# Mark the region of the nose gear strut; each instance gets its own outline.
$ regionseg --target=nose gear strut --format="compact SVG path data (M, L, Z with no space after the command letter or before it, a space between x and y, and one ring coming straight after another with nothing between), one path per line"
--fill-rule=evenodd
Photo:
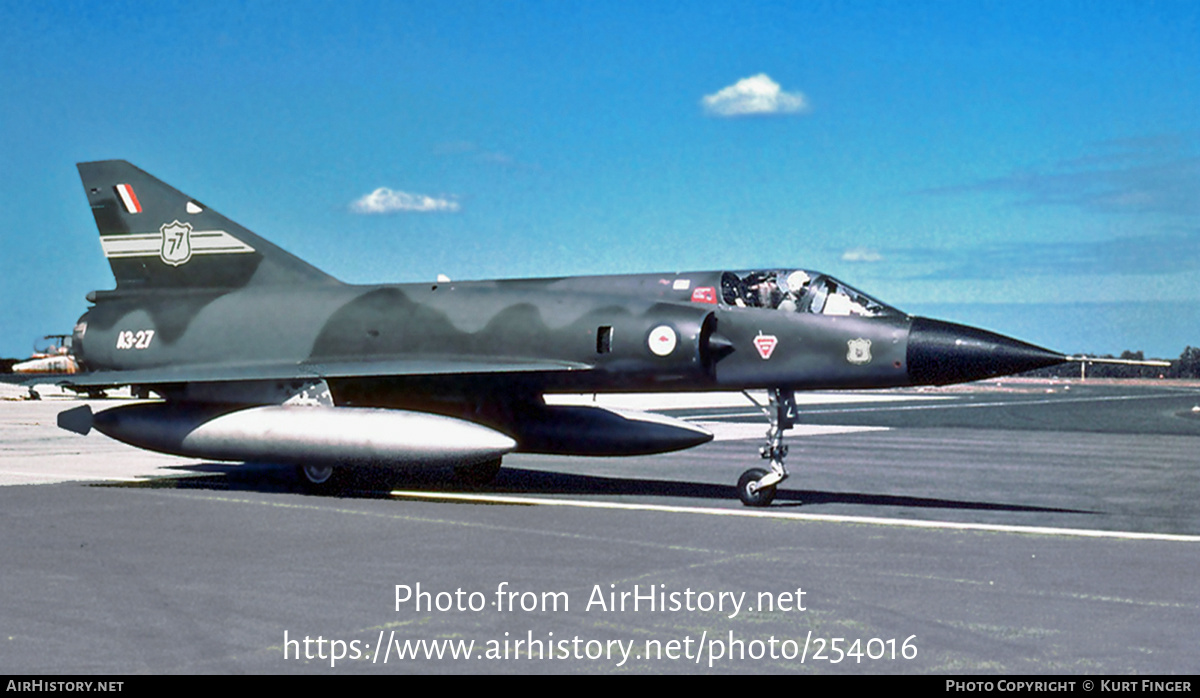
M760 456L770 462L770 470L755 468L745 471L739 479L737 486L739 497L746 506L768 506L773 500L776 493L776 485L789 477L784 462L789 449L784 443L784 431L793 428L797 412L794 391L777 388L768 389L769 407L764 407L745 394L766 413L770 421L770 426L766 435L766 444L760 448Z

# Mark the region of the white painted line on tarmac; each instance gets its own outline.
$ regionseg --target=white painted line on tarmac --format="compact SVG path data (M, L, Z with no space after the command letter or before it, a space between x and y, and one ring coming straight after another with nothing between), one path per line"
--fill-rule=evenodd
M150 476L116 476L92 475L77 473L31 472L5 470L0 472L0 486L10 486L48 484L56 484L79 481L86 482L94 481L117 482L137 482L150 480Z
M687 420L692 424L700 427L714 434L714 441L750 440L763 440L767 432L767 424L734 422L708 421L697 421ZM797 424L787 432L788 436L810 436L840 434L876 431L889 431L890 427L822 425L807 425Z
M755 509L731 509L611 502L449 492L395 490L389 493L398 498L535 506L564 506L568 507L726 516L859 524L921 528L1097 538L1200 543L1200 535L1164 534L992 524L964 523L924 520L813 514Z
M1180 392L1168 394L1140 395L1116 395L1076 397L1060 397L1029 399L1016 398L1009 400L978 402L969 402L962 400L932 404L921 404L858 406L815 408L804 408L798 411L797 418L802 419L807 415L913 411L1003 407L1020 407L1034 405L1145 400L1179 398ZM763 416L763 411L730 412L699 415L688 415L685 419L693 422L718 419L737 419ZM954 397L966 397L965 393Z
M798 417L802 417L806 414L820 414L866 412L927 410L934 409L981 408L994 407L1019 407L1033 405L1123 401L1166 399L1179 398L1178 392L1170 394L1140 395L1119 395L1076 397L1061 397L1034 399L1017 399L1002 401L980 402L956 402L948 404L888 405L890 406L834 408L805 410L798 413Z

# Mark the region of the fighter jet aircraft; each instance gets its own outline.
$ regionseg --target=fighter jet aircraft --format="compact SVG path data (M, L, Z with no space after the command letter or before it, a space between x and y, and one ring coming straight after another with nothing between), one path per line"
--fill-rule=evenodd
M49 375L72 374L78 371L78 365L70 353L70 343L71 335L48 335L42 338L43 342L52 340L52 344L39 347L35 345L34 352L29 359L17 363L12 366L13 374L38 375Z
M174 455L215 460L292 463L313 486L329 485L346 465L454 467L464 477L481 483L493 478L508 452L611 456L667 452L708 442L713 435L693 424L666 416L545 403L547 393L768 390L770 428L760 454L769 467L748 469L738 481L739 496L747 506L767 505L786 476L784 433L796 420L795 390L882 388L956 383L1015 373L1070 360L1059 353L976 328L908 315L824 273L792 267L635 275L370 285L344 284L123 160L77 165L117 288L88 294L90 306L75 326L72 347L83 371L60 382L81 389L130 385L163 398L92 414L87 405L60 414L60 427L86 434L92 428L128 444Z

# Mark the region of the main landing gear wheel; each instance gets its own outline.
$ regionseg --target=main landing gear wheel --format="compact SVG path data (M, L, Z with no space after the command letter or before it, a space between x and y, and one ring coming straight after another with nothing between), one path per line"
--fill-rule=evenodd
M753 468L744 472L739 479L737 487L739 497L744 505L749 506L761 507L769 505L774 499L776 492L776 485L770 485L760 488L758 482L770 472L761 468Z
M461 483L473 486L481 486L489 484L494 481L501 468L501 459L497 458L483 462L454 468L454 476Z
M738 482L738 495L745 506L761 507L769 505L775 497L777 484L788 478L788 473L784 465L784 461L788 453L788 447L784 444L783 431L793 428L797 410L794 391L773 388L768 391L769 407L764 409L770 421L770 427L766 435L766 444L760 448L760 456L771 464L769 469L753 468L743 473Z
M327 492L335 489L340 478L336 466L324 464L303 464L295 467L302 485L310 492Z

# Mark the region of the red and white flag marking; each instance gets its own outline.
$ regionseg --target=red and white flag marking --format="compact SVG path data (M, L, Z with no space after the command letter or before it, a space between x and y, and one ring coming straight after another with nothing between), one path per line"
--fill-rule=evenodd
M127 184L118 184L115 188L123 203L129 213L134 214L142 212L142 208L132 187Z

